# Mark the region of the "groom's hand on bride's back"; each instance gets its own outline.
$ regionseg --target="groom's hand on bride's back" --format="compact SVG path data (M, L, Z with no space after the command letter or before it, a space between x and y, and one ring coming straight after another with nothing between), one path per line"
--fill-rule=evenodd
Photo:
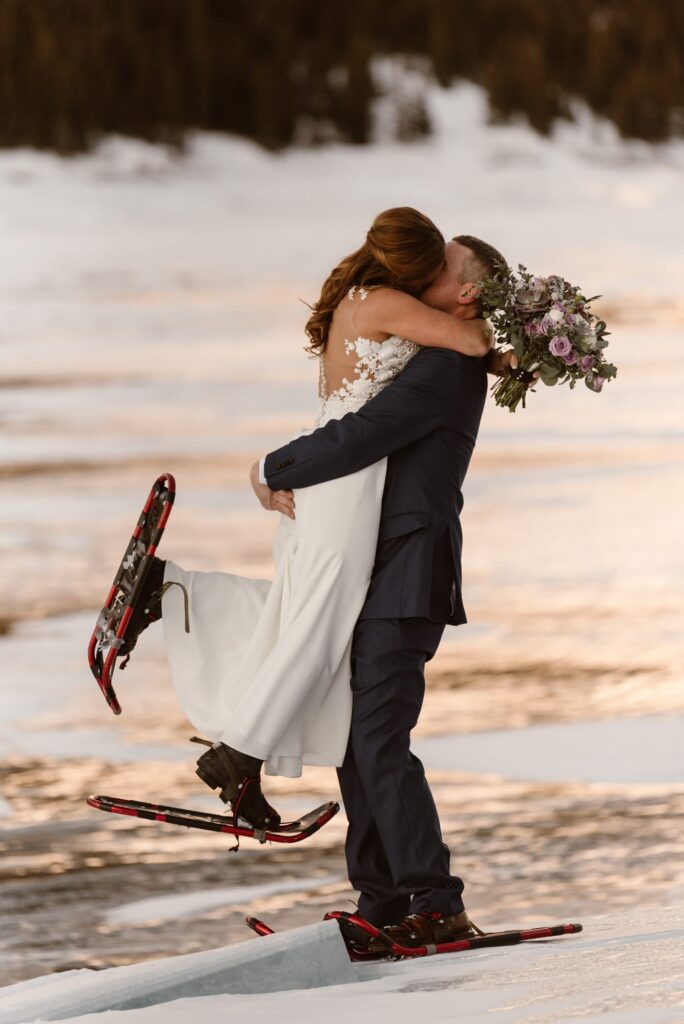
M283 490L273 491L267 485L260 482L259 477L259 464L257 461L250 469L250 481L254 491L262 507L270 511L277 511L295 520L295 504L292 490Z

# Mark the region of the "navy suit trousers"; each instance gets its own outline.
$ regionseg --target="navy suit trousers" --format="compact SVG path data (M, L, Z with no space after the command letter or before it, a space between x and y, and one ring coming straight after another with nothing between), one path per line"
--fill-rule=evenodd
M463 880L450 874L450 851L443 842L438 815L420 760L410 752L410 734L418 719L424 696L424 667L437 650L445 625L422 618L360 619L356 624L351 653L353 704L351 731L344 762L337 772L349 825L345 849L350 882L360 894L358 913L377 926L398 923L407 913L430 910L452 915L463 910Z

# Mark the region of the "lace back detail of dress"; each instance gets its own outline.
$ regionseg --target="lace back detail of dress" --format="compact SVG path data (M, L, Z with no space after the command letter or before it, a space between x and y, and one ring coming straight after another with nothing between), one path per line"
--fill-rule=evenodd
M343 416L346 412L355 411L377 394L395 378L421 347L409 340L394 335L384 341L379 341L358 337L354 340L345 339L344 346L346 355L356 355L354 365L349 369L355 376L342 378L342 385L331 392L329 390L323 355L319 355L319 388L320 408L316 423ZM361 301L366 300L369 289L360 286L358 290ZM357 286L353 285L347 293L349 300L353 301Z

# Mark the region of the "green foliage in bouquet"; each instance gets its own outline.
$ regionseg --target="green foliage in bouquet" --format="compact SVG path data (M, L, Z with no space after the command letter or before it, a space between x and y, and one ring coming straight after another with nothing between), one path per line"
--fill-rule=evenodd
M521 401L524 408L527 384L523 378L537 372L542 383L548 386L566 383L573 389L579 379L593 392L601 392L604 382L616 376L617 368L605 359L608 333L606 323L590 312L589 306L598 296L586 298L579 288L557 275L543 277L532 275L521 263L516 274L508 267L482 281L480 296L484 314L493 328L496 344L503 349L512 348L518 358L518 371L495 382L491 389L497 404L514 412Z

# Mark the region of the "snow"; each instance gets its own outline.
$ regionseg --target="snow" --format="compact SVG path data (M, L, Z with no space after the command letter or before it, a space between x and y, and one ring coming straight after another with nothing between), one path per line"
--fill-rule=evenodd
M471 232L491 240L514 260L521 258L545 273L549 259L569 275L590 273L599 289L622 291L630 278L643 290L676 292L681 280L680 235L684 144L679 140L657 147L620 141L608 124L585 114L576 125L560 125L551 138L539 137L523 124L488 125L486 97L478 87L464 83L447 90L433 89L429 99L436 133L427 140L408 146L386 141L367 148L341 145L270 155L248 140L197 132L182 160L150 144L113 137L91 155L65 161L25 149L0 153L0 181L4 228L12 239L0 264L3 289L24 290L40 286L44 294L62 295L74 286L99 291L226 283L247 298L256 285L289 273L297 280L320 280L335 257L358 246L360 227L389 205L410 204L426 211L447 232ZM174 311L170 307L165 325L172 330ZM40 189L41 204L31 201Z
M461 1024L475 1024L490 1016L500 1024L550 1024L578 1019L585 1024L681 1024L684 1019L684 906L661 909L656 917L635 909L585 920L582 934L518 945L428 958L412 962L351 965L334 922L323 922L231 947L101 971L75 971L0 989L0 1024L17 1024L37 1020L78 1020L80 1024L178 1024L200 1019L206 1024L243 1020L256 1024L298 1020L299 1024L389 1020L396 1024L414 1024L417 1016L434 1024L456 1020Z
M140 455L264 453L307 423L315 404L315 370L302 356L302 297L311 300L336 258L353 249L378 210L406 203L426 211L446 233L474 233L541 273L558 271L613 303L617 322L613 356L621 375L602 396L538 393L527 418L486 409L478 452L492 461L469 474L465 527L469 625L451 633L460 648L513 663L529 650L558 661L583 656L627 666L652 658L679 668L681 559L672 551L681 486L681 312L684 143L625 145L609 125L587 115L542 139L522 125L487 126L484 96L475 86L459 85L429 97L435 136L407 147L391 143L269 155L248 141L198 133L183 159L141 142L111 137L93 155L66 161L28 150L0 151L0 291L4 372L33 384L3 391L2 463L108 460ZM107 1018L107 1024L261 1021L441 1021L548 1024L577 1019L608 1024L684 1024L684 906L583 918L585 933L570 938L405 964L351 966L333 924L321 924L227 948L100 971L67 971L0 990L0 1024L31 1020ZM0 756L102 757L119 763L188 759L184 745L139 744L111 721L85 665L84 650L97 608L86 612L20 624L0 645L0 674L14 684L0 688ZM421 739L414 747L429 767L531 778L662 784L681 782L682 717L587 721ZM6 488L1 531L5 577L34 614L55 612L43 594L52 581L96 572L81 554L82 506L90 524L118 515L127 524L134 503L122 473L120 491L82 494L57 477L46 502L29 485ZM121 905L99 926L165 920L308 885L307 877L293 883L209 890ZM184 514L209 537L219 517L225 543L245 526L234 518L248 498L230 479L221 490L184 491L173 521L180 537ZM524 543L506 545L505 570L499 573L486 532L500 540L503 526ZM128 673L140 681L161 651L153 637ZM49 573L25 572L40 543L49 532ZM590 605L597 594L597 613L558 629L559 613ZM136 684L125 683L125 710L137 707ZM582 521L581 546L566 544ZM595 467L562 455L596 457Z
M446 233L473 232L541 273L556 269L613 304L609 320L621 376L600 395L541 390L530 403L529 415L512 417L491 405L486 409L474 464L466 482L464 594L473 625L453 634L461 644L486 618L491 638L508 650L516 632L498 612L510 602L507 581L525 579L531 610L574 583L601 588L602 602L623 600L640 624L615 638L621 655L626 642L648 651L663 635L672 646L681 568L671 549L678 483L682 377L677 319L681 294L684 142L654 147L620 142L608 125L586 116L545 140L522 125L487 125L485 99L477 87L462 84L429 94L435 136L411 145L340 146L272 155L245 140L198 132L183 159L143 142L111 137L93 155L64 160L26 149L0 152L0 301L4 373L33 383L4 389L0 458L5 466L30 461L46 467L148 456L175 470L175 458L264 454L310 421L315 405L315 367L302 355L304 310L337 257L355 247L376 212L393 204L413 204L429 213ZM6 483L1 520L2 552L15 606L53 614L72 575L100 577L85 553L99 523L127 523L137 502L121 473L117 493L83 493L57 476L46 505L40 479ZM242 466L239 480L199 495L180 473L172 543L182 542L183 514L203 518L193 553L212 534L229 566L245 524L234 522L242 504L254 511ZM67 673L83 688L82 633L76 647L57 637L50 678L20 650L15 663L29 685L13 687L12 699L43 708L36 689L60 691ZM507 547L505 578L493 572L491 547L475 527L499 510L505 492L508 528L542 547L534 566L524 545ZM612 524L609 544L602 529L585 530L578 560L537 523L543 501L552 502L559 538L583 521ZM50 574L36 573L35 550L51 525ZM577 644L547 630L542 647L562 656ZM504 450L512 456L510 470L483 462ZM638 542L645 518L654 526L648 544ZM624 325L636 308L643 321ZM589 457L597 458L587 481Z
M306 878L248 886L203 889L183 894L174 893L167 896L139 900L116 907L106 914L107 924L144 923L154 923L166 920L174 920L185 917L195 917L228 905L242 905L277 894L312 890L342 880L337 876Z
M272 937L268 944L261 939L228 947L100 971L80 970L53 975L51 981L37 986L33 980L1 991L0 1024L15 1024L36 1019L55 1020L113 1009L134 1009L182 998L232 992L249 993L280 992L290 989L326 986L354 980L355 976L336 924L323 922Z
M493 730L485 732L436 736L414 741L411 748L428 770L463 771L478 773L495 773L509 778L548 781L576 780L601 783L684 783L684 715L653 715L600 721L583 721L537 725L522 729Z

